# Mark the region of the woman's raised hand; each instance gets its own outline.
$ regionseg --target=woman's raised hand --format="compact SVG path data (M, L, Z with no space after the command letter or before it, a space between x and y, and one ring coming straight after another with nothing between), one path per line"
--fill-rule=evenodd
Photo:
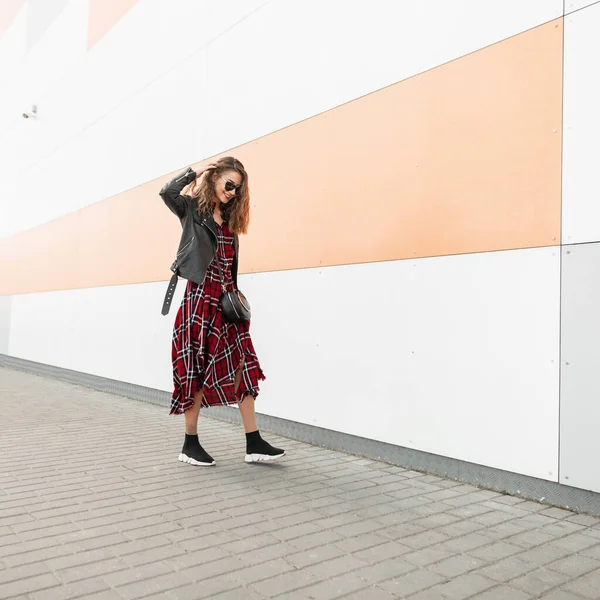
M197 179L201 177L202 174L208 171L213 170L217 168L217 165L214 163L209 163L208 165L204 165L196 167L192 166L192 168L196 173Z

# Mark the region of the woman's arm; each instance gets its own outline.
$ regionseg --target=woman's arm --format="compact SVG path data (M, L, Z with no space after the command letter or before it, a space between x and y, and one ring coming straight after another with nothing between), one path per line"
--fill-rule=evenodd
M180 194L184 187L188 185L195 180L198 175L190 166L185 171L179 174L164 186L159 193L165 203L173 213L182 219L185 214L185 199Z
M202 174L218 167L213 163L204 166L200 166L195 168L189 167L186 170L179 174L164 186L159 193L165 203L173 213L175 213L181 220L185 214L185 198L180 195L183 189L197 178L201 177Z

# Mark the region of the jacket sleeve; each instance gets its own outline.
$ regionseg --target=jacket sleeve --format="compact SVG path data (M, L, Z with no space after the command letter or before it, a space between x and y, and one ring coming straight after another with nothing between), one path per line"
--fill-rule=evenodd
M180 194L184 187L192 182L196 177L196 173L190 166L186 170L176 176L163 187L159 193L165 203L173 213L182 219L185 214L185 199Z

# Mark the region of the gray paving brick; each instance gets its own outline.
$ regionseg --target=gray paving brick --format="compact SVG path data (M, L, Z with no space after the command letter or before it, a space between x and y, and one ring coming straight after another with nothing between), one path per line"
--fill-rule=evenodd
M305 569L303 570L298 570L282 574L250 585L250 589L268 597L276 596L297 589L306 587L319 581L320 579Z
M501 540L524 533L530 533L522 525L513 521L507 521L491 527L488 527L482 530L485 535L494 539ZM508 542L513 543L511 538Z
M596 527L588 527L580 532L583 534L592 537L597 538L595 539L600 540L600 528Z
M121 570L127 569L128 565L123 560L114 558L110 559L90 562L65 569L55 571L55 575L62 581L67 583L71 583L75 581L92 577L98 575L102 575L115 572Z
M437 530L441 533L454 537L458 537L478 531L482 532L485 531L484 525L467 520L462 520L450 524L439 527Z
M340 536L337 541L332 542L334 545L345 553L353 553L386 543L390 540L374 533L368 533L354 537L344 538Z
M572 577L576 577L600 568L600 561L581 555L571 555L549 563L545 567L545 568L563 573Z
M0 585L50 572L48 566L43 563L39 562L12 568L6 568L0 571Z
M439 545L438 548L454 552L465 552L472 551L483 546L493 543L495 541L480 533L476 532L451 539Z
M448 510L448 514L455 515L461 518L470 518L480 514L490 512L490 509L479 504L471 504L467 506L461 506L457 508L453 508Z
M406 522L390 527L378 530L378 535L394 540L401 540L410 536L426 531L426 529L411 522Z
M574 523L588 527L600 527L600 518L593 516L581 514L577 514L569 513L569 516L564 520Z
M542 567L523 576L511 581L511 586L533 595L537 594L539 595L564 583L569 577L565 574L550 570Z
M457 553L437 548L426 548L421 550L403 555L403 560L412 564L423 567L449 558L457 554Z
M286 528L320 519L322 516L320 513L313 511L302 510L303 507L298 507L300 510L294 514L290 514L287 516L279 518L275 516L266 517L274 519L279 526ZM264 516L262 520L266 520Z
M131 568L109 572L102 575L102 580L112 587L116 587L121 586L157 576L170 573L174 570L168 565L162 562L146 564ZM184 583L190 580L185 579Z
M573 523L565 521L556 521L556 520L543 529L544 531L553 535L558 538L561 537L569 536L581 530L583 526Z
M279 558L273 560L261 563L261 564L233 570L229 573L232 579L245 586L257 582L285 573L295 570L293 566L283 559Z
M312 533L316 533L320 531L320 527L313 523L304 523L276 531L272 534L282 541L287 541L305 536Z
M352 574L345 574L345 575L331 578L295 591L286 595L286 600L302 600L306 599L317 600L332 600L338 598L344 597L348 594L361 589L372 589L373 585L367 582L363 579ZM277 600L284 600L284 596L277 596Z
M199 556L198 562L195 566L180 570L181 574L190 581L203 581L219 575L235 572L242 569L247 566L237 556L233 556L209 562L202 561Z
M237 540L236 535L227 531L224 531L204 536L200 534L186 540L180 542L179 546L188 552L207 549L215 546L219 546L226 543Z
M492 562L500 560L506 557L521 553L523 552L523 549L519 546L514 545L507 542L494 542L494 543L467 551L469 555L474 556L488 562Z
M412 510L415 513L423 517L424 516L438 515L441 513L445 513L449 510L449 506L446 501L431 501L414 507Z
M464 554L453 556L428 567L429 570L435 573L449 578L458 576L470 571L472 571L485 564L483 560Z
M122 586L118 588L119 595L126 599L144 598L152 594L174 588L186 582L185 575L180 572L173 572Z
M383 582L379 582L377 586L391 593L396 597L403 597L420 592L444 581L445 577L437 574L425 569L418 569Z
M122 543L125 543L129 541L127 537L120 533L113 534L102 536L64 544L64 548L68 549L69 552L83 552L89 550L107 547L112 547Z
M32 513L37 518L33 521L27 521L29 522L13 525L10 529L19 534L36 530L41 530L46 528L64 525L74 526L72 522L67 516L62 516L47 518L40 518L38 514ZM21 536L22 541L28 538ZM35 539L41 536L35 536L31 539ZM3 545L1 537L0 539L0 545Z
M376 586L371 586L371 587L356 591L344 596L344 600L393 600L397 597L390 593Z
M264 534L256 536L239 539L234 539L233 541L222 544L217 548L224 550L233 555L238 555L244 553L251 553L259 549L274 545L278 545L280 548L285 547L285 543L281 542L275 537L269 534Z
M49 542L46 546L38 549L25 549L25 544L12 548L18 553L4 556L3 561L7 567L15 567L65 555L70 553L69 549L59 545L53 540L47 538L43 541ZM36 540L38 543L40 540Z
M514 518L514 516L502 510L492 510L490 511L473 517L473 521L481 524L486 526L493 526L506 521L510 520Z
M579 551L578 554L599 560L600 560L600 544L599 544Z
M47 573L40 575L34 576L23 579L19 579L6 583L0 584L0 598L11 598L11 597L47 589L60 585L60 581L51 573Z
M317 563L306 567L305 570L316 576L319 579L324 579L347 573L351 571L356 572L368 564L352 555L344 555L339 557Z
M542 530L527 530L510 537L510 543L520 546L523 548L532 548L553 540L556 538Z
M402 543L407 546L415 550L439 544L448 540L449 536L434 530L426 531L408 537L402 538Z
M244 588L243 590L237 589L231 590L226 592L213 595L214 600L264 600L265 596L262 595ZM169 598L172 600L173 597L170 594Z
M381 524L375 521L366 520L340 526L332 529L332 531L344 537L354 537L374 532L384 528Z
M570 552L579 552L598 544L598 540L582 534L576 533L552 541L552 545L556 547L563 548Z
M564 584L561 588L579 595L590 600L598 600L600 585L600 569L599 569Z
M287 562L296 567L301 568L333 559L338 557L344 554L344 552L334 545L327 545L289 555L286 558ZM362 560L360 556L357 557Z
M423 517L410 509L399 509L394 506L393 510L383 515L376 515L375 520L383 525L392 526L412 521L415 522ZM415 525L420 528L419 531L424 531L427 527L423 525ZM360 515L360 510L356 512ZM386 505L386 509L390 507Z
M477 569L476 573L502 583L507 582L517 577L538 569L539 565L534 562L527 561L523 558L523 554L518 556L510 556Z
M7 546L15 544L20 542L20 538L15 535L14 533L11 533L6 535L2 535L0 538L0 547L3 546Z
M528 600L532 598L532 596L522 591L506 585L501 585L473 596L473 600Z
M482 592L497 585L495 581L492 580L475 573L467 573L457 577L447 582L434 587L433 589L440 592L445 596L457 600L461 600Z
M519 558L536 564L540 566L546 565L554 561L569 555L569 551L550 544L544 544L526 551L519 554Z
M409 563L400 558L390 559L371 565L355 569L352 573L370 583L375 584L404 574L411 571L415 570L415 565Z
M342 536L332 531L325 530L327 531L320 531L300 537L289 540L289 545L290 545L298 550L307 550L321 545L340 541L344 539Z
M581 596L576 595L564 590L555 590L545 594L542 598L545 600L581 600Z
M440 512L442 513L432 514L423 518L420 518L414 521L416 525L427 528L427 529L443 527L460 521L460 517L452 515L447 512Z
M572 512L567 510L562 509L553 507L542 510L539 514L551 517L557 519L564 519L570 516L572 516Z
M360 560L370 564L381 562L385 560L400 557L408 553L413 552L411 548L402 544L397 542L389 541L354 552L354 556ZM339 543L335 545L339 547Z
M100 577L95 577L60 586L42 590L42 591L30 593L28 597L32 600L69 600L84 597L87 599L94 596L96 592L107 591L110 589L107 583Z
M441 593L438 586L434 586L434 587L423 590L407 597L410 600L447 600L449 597Z

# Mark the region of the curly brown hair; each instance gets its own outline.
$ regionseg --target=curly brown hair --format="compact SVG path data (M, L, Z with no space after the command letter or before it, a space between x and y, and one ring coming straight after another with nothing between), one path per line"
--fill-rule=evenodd
M238 159L229 156L215 160L216 168L208 170L189 185L186 193L197 201L199 215L212 215L217 200L213 178L214 174L220 175L231 170L237 171L241 176L240 192L229 202L221 207L221 213L223 220L227 221L230 230L237 234L246 234L249 225L250 197L248 183L248 176L243 165Z

